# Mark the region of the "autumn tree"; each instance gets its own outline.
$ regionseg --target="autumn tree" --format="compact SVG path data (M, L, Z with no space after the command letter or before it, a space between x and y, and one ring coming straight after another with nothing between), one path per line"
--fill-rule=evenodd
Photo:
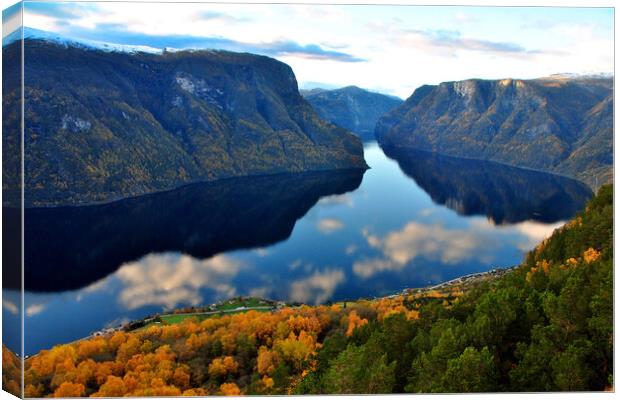
M238 396L242 393L241 392L238 386L234 383L225 383L220 386L220 391L222 395L229 396Z
M85 388L84 385L77 383L79 384L68 382L63 382L54 392L53 396L58 398L79 397L83 396L85 392Z

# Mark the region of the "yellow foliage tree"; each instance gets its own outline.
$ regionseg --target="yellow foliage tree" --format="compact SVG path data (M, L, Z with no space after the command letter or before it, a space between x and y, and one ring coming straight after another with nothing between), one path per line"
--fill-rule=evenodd
M356 328L360 327L368 323L368 320L364 318L360 318L355 310L354 310L349 313L347 320L348 320L348 323L346 332L346 336L351 336Z
M261 346L259 349L257 359L257 370L260 375L267 375L272 373L275 369L279 363L278 353L270 350L265 346Z
M230 356L222 357L213 359L208 368L209 375L214 376L225 376L231 373L236 373L238 369L238 364L231 355Z
M238 386L234 383L225 383L220 386L220 391L222 395L229 396L237 396L241 394L241 392Z
M68 382L63 382L55 391L53 396L59 398L77 397L81 397L85 394L85 389L84 385L77 383L79 384Z
M600 257L600 252L595 249L591 247L590 248L586 250L583 254L583 258L586 263L591 263L599 259Z

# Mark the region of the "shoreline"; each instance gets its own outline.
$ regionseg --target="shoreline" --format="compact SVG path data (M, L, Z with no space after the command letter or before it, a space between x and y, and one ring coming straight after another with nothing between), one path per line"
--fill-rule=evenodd
M132 332L145 328L153 324L164 324L166 318L188 318L193 316L202 317L230 315L243 312L252 311L274 312L286 307L296 308L307 304L268 299L249 296L237 296L208 305L204 305L185 308L188 312L177 312L184 309L180 308L167 312L148 316L130 321L120 326L100 329L88 336L65 343L56 344L55 346L77 343L81 341L103 336L109 336L119 331ZM455 285L474 284L487 280L497 279L517 269L519 265L508 267L497 267L487 271L468 274L432 285L414 288L406 288L398 292L386 295L370 298L349 299L329 301L319 304L308 306L317 306L347 302L354 303L361 300L374 301L379 301L383 299L391 299L412 294L421 294L448 288ZM261 302L266 305L249 306L239 305L233 308L217 309L236 302L241 303L253 301ZM26 355L25 359L37 355L36 354Z
M423 294L438 290L445 289L455 285L472 285L487 280L495 280L517 269L519 265L507 267L497 267L487 271L467 274L442 282L426 286L405 288L398 292L370 298L362 297L355 299L345 299L329 301L314 305L248 296L238 296L220 301L213 304L179 308L161 313L151 314L139 319L135 319L115 327L102 328L87 336L64 343L57 343L49 349L43 349L36 353L24 355L24 359L34 357L44 350L49 350L55 346L75 344L80 342L98 337L108 337L117 332L133 332L155 324L174 324L179 322L168 322L163 320L173 318L188 318L192 316L205 317L231 315L247 311L274 312L286 307L297 308L306 305L311 307L343 303L354 303L361 300L370 301L380 301L384 299L392 299L413 294ZM260 302L260 305L250 306L239 305L233 308L217 308L230 306L236 301L240 303L253 301ZM178 312L181 310L188 310L188 312Z

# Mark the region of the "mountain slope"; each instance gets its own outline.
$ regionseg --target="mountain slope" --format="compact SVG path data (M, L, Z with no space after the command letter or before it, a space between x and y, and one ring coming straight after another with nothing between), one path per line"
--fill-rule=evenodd
M350 132L321 120L299 93L295 77L290 67L269 57L219 51L181 51L152 54L141 52L106 51L36 38L25 39L25 158L26 206L74 205L102 202L174 188L187 183L239 176L366 167L361 142ZM5 61L20 56L18 42L2 47ZM10 126L16 115L5 115L5 123ZM10 107L10 97L5 97L4 107Z
M374 140L374 130L377 120L387 112L404 103L398 98L372 92L353 86L332 90L313 90L302 92L305 98L311 103L321 118L354 132L364 140Z
M607 78L583 77L579 78L553 77L531 80L471 80L443 83L437 86L424 86L416 90L403 105L380 119L376 128L376 136L380 143L432 151L454 156L484 159L567 175L582 180L594 188L611 181L613 138L613 93L612 80Z

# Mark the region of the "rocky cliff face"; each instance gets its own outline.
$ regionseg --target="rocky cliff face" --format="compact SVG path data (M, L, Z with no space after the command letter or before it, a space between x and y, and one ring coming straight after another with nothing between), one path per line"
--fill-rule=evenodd
M378 119L389 111L401 105L403 101L398 98L372 92L353 86L333 90L312 90L303 92L304 97L311 103L321 118L347 129L358 135L364 140L374 140L374 130Z
M350 132L322 120L299 94L295 77L290 67L269 57L216 51L185 51L156 54L100 51L82 46L29 38L25 42L25 206L75 205L102 202L174 188L191 182L217 180L226 177L366 167L361 141ZM5 59L19 57L19 46L15 43L2 47ZM3 107L10 108L10 96L3 101Z
M533 80L473 80L443 83L437 86L424 86L416 90L404 104L379 120L375 131L378 141L383 144L427 150L454 156L483 159L567 175L582 180L594 188L611 181L613 166L613 88L612 79L552 77Z

